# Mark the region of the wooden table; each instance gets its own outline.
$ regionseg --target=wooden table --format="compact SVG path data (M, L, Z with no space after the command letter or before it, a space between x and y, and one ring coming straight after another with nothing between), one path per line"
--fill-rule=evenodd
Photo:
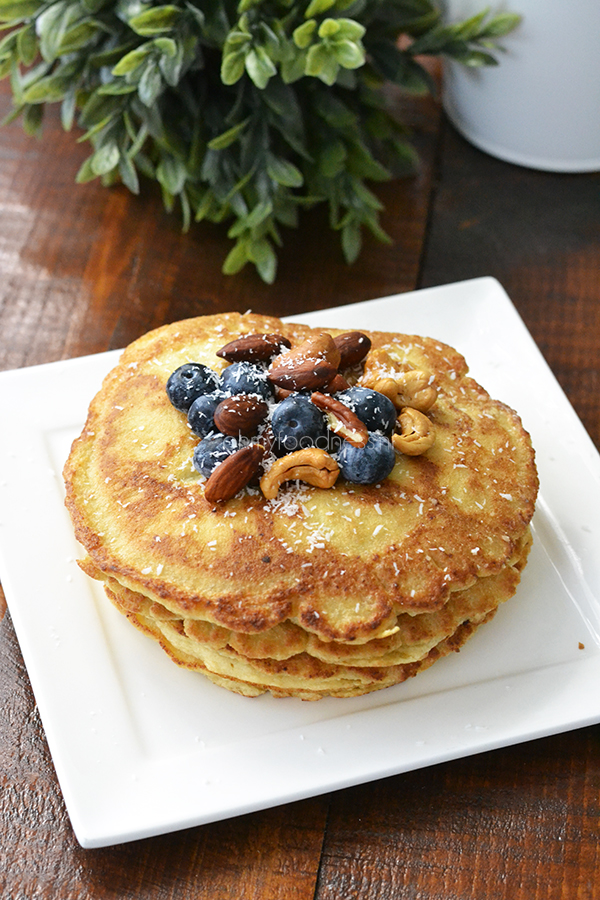
M50 117L42 141L26 138L15 123L0 132L0 368L15 368L121 347L152 327L187 316L234 309L286 315L484 275L495 275L507 290L595 442L600 448L600 175L548 175L511 166L476 151L455 133L432 100L405 103L404 114L413 125L423 164L417 177L384 187L384 225L396 241L391 248L368 241L359 263L348 269L320 210L306 215L299 230L288 234L276 284L267 287L249 270L231 279L219 273L228 244L220 227L202 226L182 236L177 219L164 213L156 190L148 185L140 197L98 185L74 186L74 176L87 152ZM460 760L216 824L108 849L82 850L73 836L10 618L3 604L0 637L0 896L6 900L143 900L272 900L348 900L472 900L600 898L600 725ZM10 107L6 86L0 94L0 115Z

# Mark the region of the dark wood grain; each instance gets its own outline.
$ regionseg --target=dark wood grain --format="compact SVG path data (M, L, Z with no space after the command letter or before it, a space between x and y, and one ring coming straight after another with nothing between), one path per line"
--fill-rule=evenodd
M189 316L232 310L288 315L413 289L416 284L427 220L433 164L437 146L439 111L431 99L408 104L397 100L399 110L415 129L415 141L422 154L422 167L415 177L395 181L378 188L387 206L381 222L394 241L390 247L365 236L365 251L352 268L343 261L337 235L330 231L324 209L308 211L297 230L285 231L278 278L272 287L262 283L252 268L247 267L235 278L221 275L221 266L230 246L223 227L202 224L183 235L178 217L164 212L157 186L148 183L136 198L123 188L105 189L95 182L77 187L72 181L88 150L62 131L56 117L49 115L41 142L24 136L16 123L0 131L0 210L3 220L0 294L1 368L11 368L122 347L150 328ZM9 108L5 83L0 83L0 103Z
M176 898L209 898L217 900L280 898L284 900L306 900L313 897L327 814L327 800L319 799L308 800L188 831L100 850L81 850L73 835L44 737L43 729L8 613L0 624L0 827L3 833L0 848L0 897L4 900L88 900L101 897L129 900L172 900Z
M567 175L533 171L491 158L468 144L450 125L444 126L439 177L427 240L421 286L436 285L484 275L495 276L508 292L539 347L599 448L600 442L600 173Z
M72 180L87 151L50 116L41 142L25 137L16 123L0 131L0 368L18 367L120 347L150 328L187 316L231 309L286 315L482 275L495 275L506 288L596 444L600 447L600 175L564 176L533 172L496 161L469 146L444 122L434 102L398 100L403 114L414 126L423 166L416 177L379 188L387 206L383 223L395 240L391 248L368 241L358 265L347 267L321 210L306 214L298 231L287 233L276 284L266 287L250 269L231 279L219 270L229 247L223 229L204 225L182 235L176 217L165 214L155 187L147 184L139 197L95 184L77 187ZM0 593L0 892L1 900L204 900L313 900L595 900L600 897L600 730L598 726L458 761L220 823L104 850L82 851L73 836L11 620ZM0 84L0 116L9 106L6 84Z
M0 131L0 334L0 368L14 368L121 347L153 327L188 316L237 309L284 315L412 289L417 280L428 216L434 160L437 150L439 110L433 101L404 102L396 100L415 127L415 139L423 158L418 175L386 186L383 225L395 241L391 248L368 239L362 259L352 269L343 262L338 243L320 209L305 215L298 231L287 233L276 284L265 286L250 269L231 279L219 271L229 247L223 228L202 225L183 235L177 218L164 213L157 188L147 184L139 198L120 188L108 190L94 183L78 187L72 181L87 151L61 130L55 115L48 117L41 142L25 137L16 123ZM10 619L5 615L0 636L2 707L0 723L1 795L0 896L13 900L109 898L214 898L309 900L314 895L326 822L328 799L310 800L178 834L100 851L82 851L72 833ZM9 107L6 85L0 84L0 115Z
M600 870L600 847L597 827L600 814L600 727L596 727L458 761L337 794L333 797L318 893L319 900L356 897L403 898L502 900L587 900L600 896L595 876Z

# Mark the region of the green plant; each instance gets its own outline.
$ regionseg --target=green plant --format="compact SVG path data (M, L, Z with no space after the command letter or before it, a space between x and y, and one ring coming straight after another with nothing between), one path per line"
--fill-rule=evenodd
M99 177L106 185L120 181L137 194L140 174L159 182L167 210L180 206L184 228L196 221L228 222L232 247L222 268L232 274L251 261L267 283L275 278L281 226L296 226L299 209L321 202L328 205L331 227L340 233L344 256L350 263L359 255L363 226L382 240L388 240L379 223L380 202L366 182L384 180L413 168L416 156L404 129L387 111L381 87L387 81L417 93L433 90L430 76L417 57L444 53L470 66L495 64L495 41L514 27L519 18L511 13L492 16L486 11L458 24L443 24L437 5L431 0L178 0L166 3L133 0L0 0L0 28L7 31L0 43L0 77L10 77L14 109L6 119L21 117L27 133L39 133L46 103L60 103L63 128L79 127L93 150L76 177L80 183Z

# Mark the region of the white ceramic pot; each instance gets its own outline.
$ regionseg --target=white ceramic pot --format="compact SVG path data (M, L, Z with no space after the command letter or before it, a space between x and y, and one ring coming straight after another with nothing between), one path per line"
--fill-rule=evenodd
M523 19L518 28L500 40L507 52L499 54L500 66L471 69L449 60L444 63L443 105L454 126L474 145L498 158L532 168L560 172L600 171L600 0L511 0L491 5L491 13L511 11L521 14ZM457 21L479 12L488 5L485 0L443 0L446 21Z

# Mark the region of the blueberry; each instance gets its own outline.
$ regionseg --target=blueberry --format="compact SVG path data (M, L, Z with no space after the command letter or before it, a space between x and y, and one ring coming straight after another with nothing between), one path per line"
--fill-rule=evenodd
M219 434L206 437L196 446L193 458L193 465L201 474L208 478L217 464L223 461L234 452L238 449L238 442L235 438Z
M383 433L389 437L393 431L397 416L397 412L393 403L388 397L371 389L356 385L336 395L336 398L350 408L367 427L369 431Z
M271 418L271 426L274 438L274 450L279 456L307 447L317 446L327 450L327 429L325 420L322 414L306 395L294 394L281 401L275 408Z
M337 457L337 460L341 473L345 479L351 482L363 484L371 484L383 481L391 472L395 463L395 451L390 441L385 436L378 433L369 433L368 443L362 448L353 446L345 441Z
M212 392L218 387L219 379L215 372L203 364L194 362L183 364L170 375L166 385L167 394L172 405L180 411L187 412L192 403L198 396Z
M330 455L336 455L340 451L344 441L342 437L329 429L327 436L327 445L323 447Z
M221 388L227 395L248 394L256 394L267 400L272 399L271 388L267 380L266 370L260 366L246 361L234 362L224 370L221 377Z
M215 426L213 417L216 408L223 399L224 395L219 391L214 391L211 393L202 395L196 398L191 405L188 411L188 422L193 433L202 438L206 436L212 431L219 431Z

